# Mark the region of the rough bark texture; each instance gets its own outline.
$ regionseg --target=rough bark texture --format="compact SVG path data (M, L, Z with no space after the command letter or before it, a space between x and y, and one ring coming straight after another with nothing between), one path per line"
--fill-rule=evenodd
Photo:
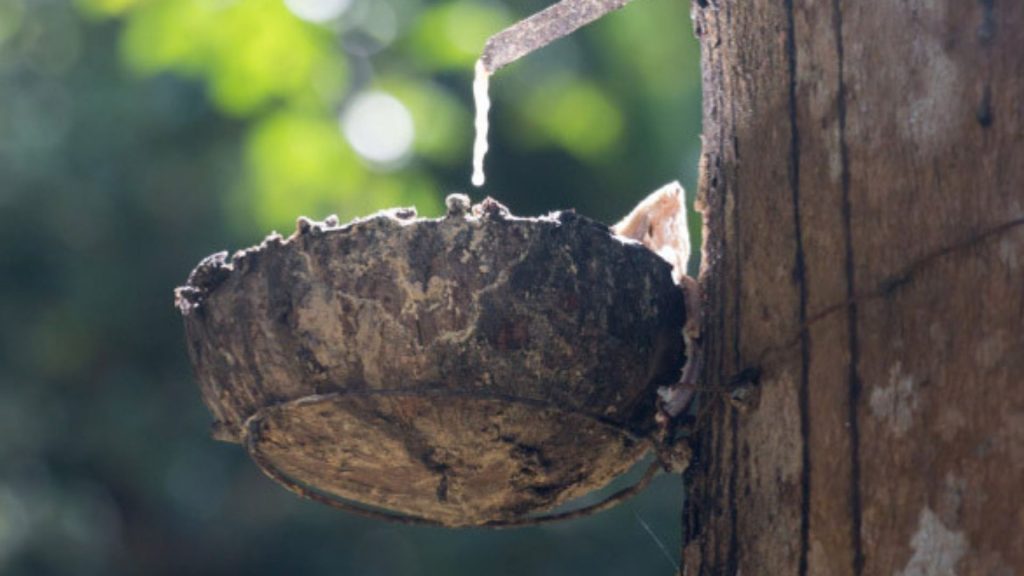
M761 368L759 406L746 412L719 407L701 437L684 524L689 541L683 552L685 574L1024 575L1024 118L1024 3L1012 1L905 0L899 2L698 0L694 4L696 32L703 44L705 149L701 191L707 204L706 291L709 385L724 385L730 375L752 366Z
M197 377L220 439L242 442L265 472L292 489L304 485L324 493L445 525L477 525L521 519L603 486L637 462L651 446L657 387L675 382L682 362L683 297L671 276L671 266L640 244L615 237L606 226L568 212L532 219L511 217L498 203L489 200L470 213L456 201L444 219L418 219L412 210L392 210L345 225L300 221L299 232L287 239L276 236L229 259L225 252L204 260L177 294Z

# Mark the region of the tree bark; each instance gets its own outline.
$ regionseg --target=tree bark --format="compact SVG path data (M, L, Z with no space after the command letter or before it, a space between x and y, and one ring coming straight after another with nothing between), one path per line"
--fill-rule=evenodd
M700 192L706 205L705 292L706 383L719 389L744 368L759 367L758 404L745 412L718 401L696 442L698 460L688 474L690 497L684 520L683 574L985 575L1024 574L1024 193L1024 3L1009 1L904 0L900 2L695 0L695 27L703 49L704 143Z

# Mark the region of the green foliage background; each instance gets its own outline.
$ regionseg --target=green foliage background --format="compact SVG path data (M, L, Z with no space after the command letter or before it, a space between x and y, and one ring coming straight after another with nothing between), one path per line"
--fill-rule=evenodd
M353 0L341 16L322 23L303 21L278 0L0 0L0 319L0 573L7 575L90 574L669 574L672 570L642 522L676 554L682 486L668 475L629 504L595 517L543 528L495 531L404 528L358 519L298 499L265 479L237 448L208 438L209 419L192 378L171 293L203 255L254 244L272 229L290 233L297 215L355 217L386 206L414 204L422 214L438 215L445 192L468 191L476 200L489 193L523 215L568 207L611 223L648 192L674 178L692 187L699 143L699 69L686 1L642 0L494 76L489 184L481 191L469 187L472 114L470 95L471 69L486 36L548 4L523 0ZM358 96L372 90L395 96L411 115L416 136L402 161L375 165L356 154L337 121Z

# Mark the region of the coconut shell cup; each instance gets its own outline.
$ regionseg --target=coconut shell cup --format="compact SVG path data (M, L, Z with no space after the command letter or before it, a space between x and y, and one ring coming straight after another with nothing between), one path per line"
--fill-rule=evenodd
M225 251L202 261L175 295L184 320L189 352L204 400L213 415L215 438L241 443L264 472L293 491L316 500L387 518L451 526L522 524L605 485L637 463L652 446L657 388L677 380L683 361L684 300L667 263L638 243L615 236L607 226L567 211L536 218L515 217L493 199L471 208L457 196L442 219L420 219L412 209L392 209L340 226L335 217L319 223L300 218L297 232L286 239L274 234L259 245L229 257Z

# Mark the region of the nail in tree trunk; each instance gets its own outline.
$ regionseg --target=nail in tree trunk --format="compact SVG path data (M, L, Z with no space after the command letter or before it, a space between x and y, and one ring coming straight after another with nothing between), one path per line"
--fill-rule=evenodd
M760 367L759 404L745 412L719 404L698 442L698 462L689 473L691 503L684 513L685 574L994 575L1024 574L1024 3L1008 0L788 1L698 0L694 5L696 31L703 45L704 149L701 191L708 205L706 333L708 384L720 386L746 367Z

